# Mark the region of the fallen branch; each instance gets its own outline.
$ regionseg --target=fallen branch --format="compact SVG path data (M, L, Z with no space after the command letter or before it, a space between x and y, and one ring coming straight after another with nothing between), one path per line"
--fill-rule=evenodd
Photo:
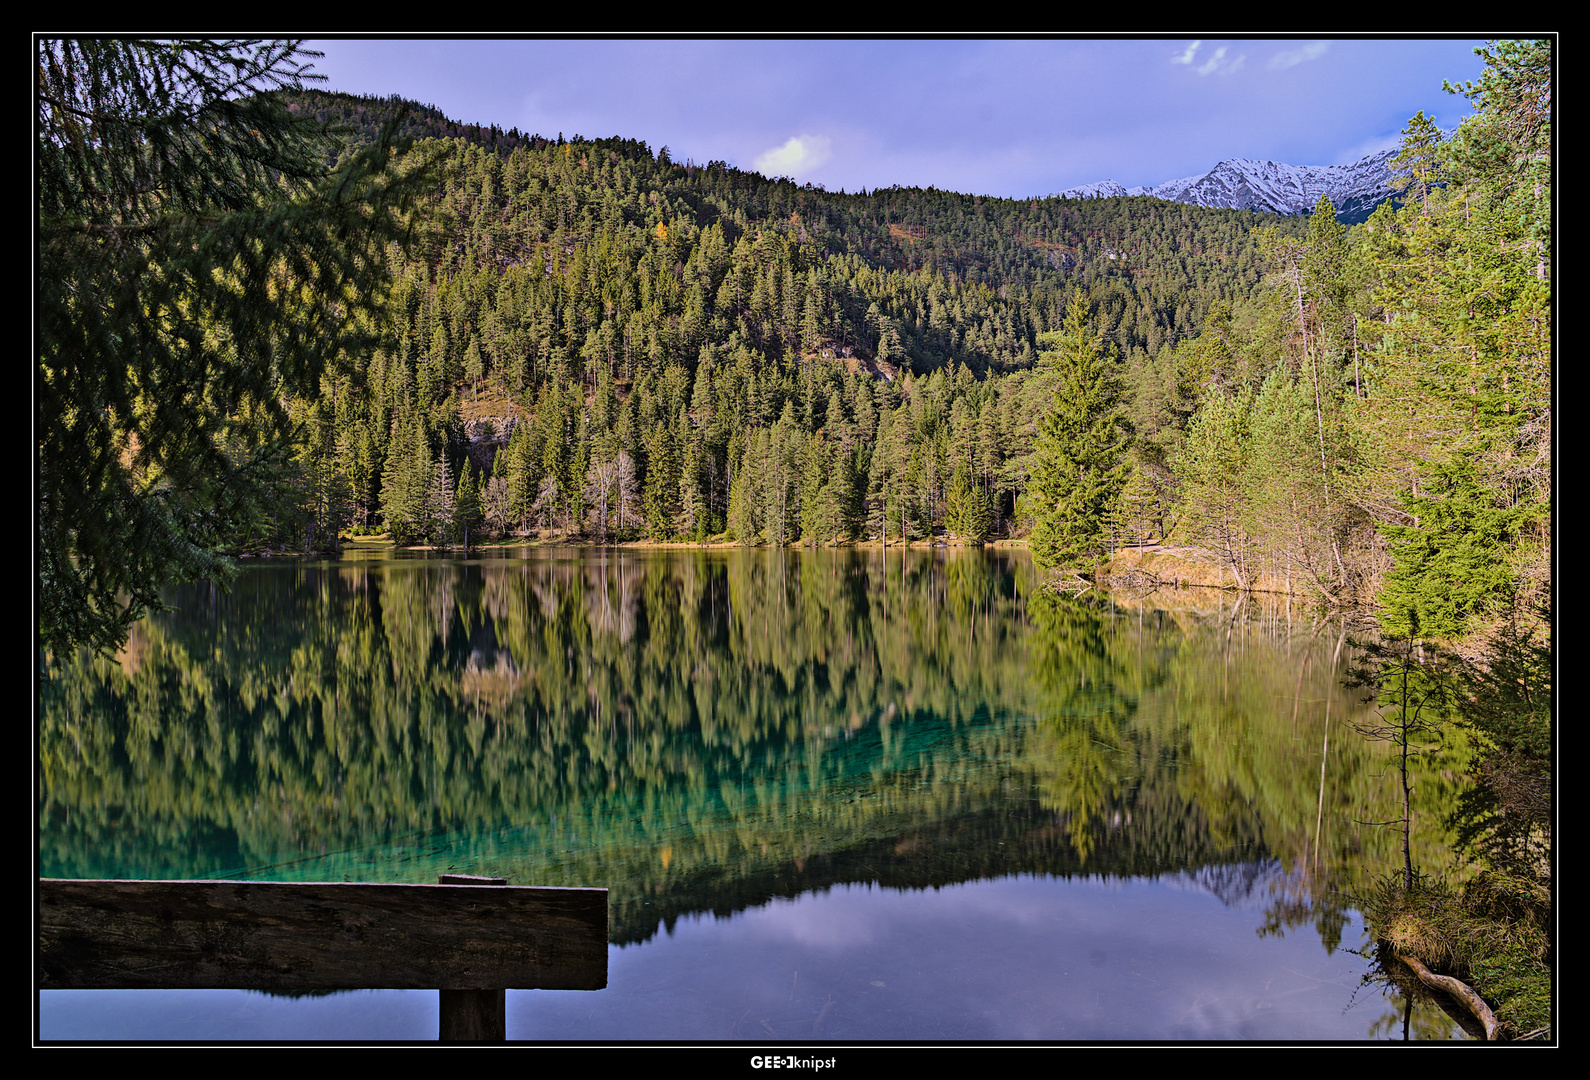
M1492 1011L1480 996L1466 984L1456 978L1432 973L1424 964L1415 958L1396 954L1397 958L1411 969L1426 986L1447 993L1461 1001L1481 1023L1485 1029L1487 1041L1497 1041L1500 1026Z
M1176 586L1176 581L1163 579L1153 572L1140 567L1130 567L1123 570L1109 572L1106 577L1112 586L1122 586L1130 588L1156 589Z
M1049 577L1043 584L1043 588L1052 593L1069 595L1075 598L1090 590L1094 587L1093 583L1073 571L1068 581L1057 575Z

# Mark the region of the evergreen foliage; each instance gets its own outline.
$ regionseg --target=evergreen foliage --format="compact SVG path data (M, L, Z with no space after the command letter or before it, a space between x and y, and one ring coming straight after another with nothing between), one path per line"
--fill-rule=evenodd
M1089 570L1107 553L1112 528L1203 549L1237 588L1302 590L1329 604L1376 602L1388 638L1367 678L1388 710L1379 734L1407 749L1448 705L1479 735L1486 797L1465 808L1462 833L1495 869L1527 878L1549 850L1553 322L1552 53L1549 42L1493 43L1481 79L1457 88L1476 108L1450 141L1421 112L1405 129L1403 200L1347 231L1324 199L1305 222L1132 198L1005 200L902 187L852 195L668 157L633 139L554 139L450 121L433 108L304 90L311 53L291 42L38 41L37 530L40 645L62 662L78 644L113 651L168 581L228 579L228 552L333 549L343 528L385 529L398 544L470 542L472 534L801 544L1026 534L1043 567ZM1083 821L1113 797L1098 749L1121 739L1111 725L1055 738L1054 804ZM1098 625L1046 597L1033 606L1041 630L1093 657ZM1104 684L1069 661L1053 667L1056 694ZM1488 636L1475 665L1438 646ZM412 620L391 618L386 629L399 656ZM582 645L547 637L549 656L580 657ZM395 132L433 140L399 154ZM761 580L736 582L736 595L761 595ZM1417 884L1409 848L1401 887Z
M1478 108L1443 155L1452 162L1451 184L1421 207L1377 216L1374 265L1380 276L1375 299L1384 312L1382 333L1373 350L1372 389L1359 416L1380 441L1394 494L1380 524L1396 563L1383 598L1383 621L1390 632L1447 640L1464 637L1479 616L1504 609L1519 590L1526 605L1541 594L1550 493L1550 380L1549 172L1550 50L1545 43L1513 43L1482 51L1490 62L1481 81L1465 89ZM1532 175L1541 185L1519 189L1517 174Z
M292 117L272 92L301 86L313 54L293 42L38 39L34 48L37 72L38 342L37 367L39 626L41 647L59 654L81 644L110 651L171 580L227 578L228 565L217 548L254 528L280 492L290 394L317 396L320 373L363 338L381 295L380 272L388 245L404 236L400 202L414 183L389 168L390 144L378 139L329 173L320 157L322 126ZM324 505L326 483L310 483Z
M1033 554L1041 566L1083 567L1104 555L1106 527L1129 472L1126 455L1131 435L1121 404L1121 389L1113 371L1113 357L1106 356L1097 335L1089 328L1085 303L1075 299L1061 331L1041 339L1052 348L1042 356L1052 366L1056 382L1052 407L1042 419L1031 486L1035 498L1037 521L1031 540Z
M1381 593L1382 625L1392 636L1452 640L1463 636L1471 617L1507 599L1515 578L1509 563L1509 539L1532 508L1498 506L1495 493L1484 484L1473 454L1460 454L1422 469L1422 491L1405 496L1405 507L1414 525L1384 525L1396 564Z
M1249 426L1252 404L1251 395L1217 391L1209 394L1190 426L1185 444L1177 460L1177 475L1180 481L1187 515L1184 525L1187 535L1214 551L1231 571L1239 589L1252 585L1252 564L1258 554L1253 534L1254 522L1249 481L1254 474L1249 460L1252 450Z

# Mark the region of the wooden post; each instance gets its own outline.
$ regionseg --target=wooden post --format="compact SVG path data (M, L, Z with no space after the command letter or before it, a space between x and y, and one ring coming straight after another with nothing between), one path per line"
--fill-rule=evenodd
M439 989L439 1018L438 1041L446 1043L481 1042L506 1042L505 989ZM464 875L445 874L438 876L440 885L506 886L507 879Z

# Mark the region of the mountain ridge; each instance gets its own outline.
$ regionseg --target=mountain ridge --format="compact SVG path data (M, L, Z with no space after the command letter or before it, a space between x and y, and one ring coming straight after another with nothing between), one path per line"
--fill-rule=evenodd
M1388 185L1393 178L1391 163L1399 151L1393 148L1376 152L1344 166L1299 166L1265 160L1238 158L1224 159L1204 174L1168 181L1155 186L1127 188L1112 180L1078 186L1049 196L1064 198L1096 198L1120 196L1145 196L1211 208L1254 210L1293 216L1311 213L1321 196L1329 197L1336 210L1337 219L1349 224L1366 220L1378 205L1397 196Z

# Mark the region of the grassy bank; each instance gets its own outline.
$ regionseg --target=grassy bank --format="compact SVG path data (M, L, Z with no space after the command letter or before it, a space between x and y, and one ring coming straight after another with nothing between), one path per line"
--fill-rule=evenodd
M1501 1026L1499 1040L1552 1038L1552 989L1551 894L1546 880L1485 872L1460 887L1418 878L1409 890L1399 877L1388 882L1365 905L1366 920L1379 947L1382 970L1407 991L1417 980L1402 958L1417 959L1433 972L1460 979L1483 998Z

